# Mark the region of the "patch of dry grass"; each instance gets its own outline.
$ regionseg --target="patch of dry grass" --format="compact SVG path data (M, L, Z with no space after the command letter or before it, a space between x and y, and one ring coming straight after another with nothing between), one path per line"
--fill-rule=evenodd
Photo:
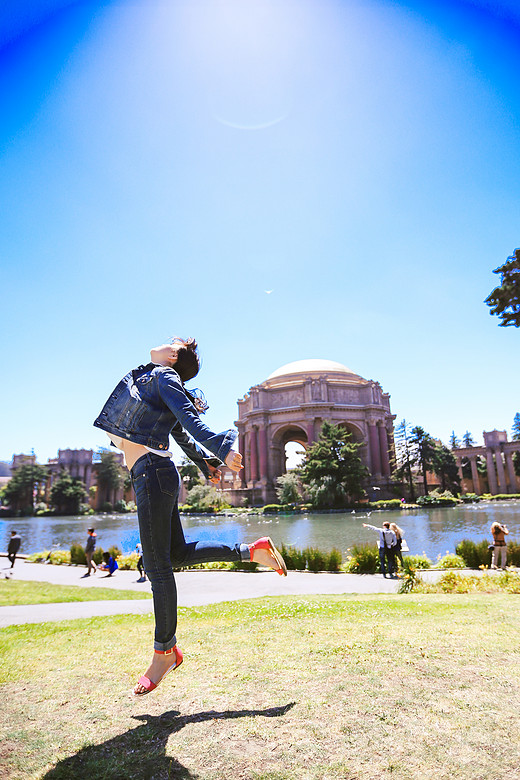
M152 694L139 700L129 697L130 689L147 664L153 623L149 616L123 616L3 629L2 658L4 742L0 767L11 780L94 777L124 780L180 778L259 780L334 780L429 779L491 780L517 776L520 763L520 656L519 604L513 595L453 595L272 598L181 610L179 633L186 663Z

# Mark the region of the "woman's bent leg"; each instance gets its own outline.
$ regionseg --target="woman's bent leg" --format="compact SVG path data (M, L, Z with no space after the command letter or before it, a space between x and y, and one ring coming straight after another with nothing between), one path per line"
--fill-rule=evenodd
M155 618L155 650L164 651L170 649L176 645L177 607L177 591L169 553L171 542L171 519L173 508L176 504L179 485L178 474L172 462L168 461L164 464L165 459L150 454L142 457L132 467L132 479L135 491L144 567L152 587Z

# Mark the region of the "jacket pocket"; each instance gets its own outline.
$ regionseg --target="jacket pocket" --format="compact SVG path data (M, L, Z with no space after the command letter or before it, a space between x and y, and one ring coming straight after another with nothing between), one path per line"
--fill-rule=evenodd
M161 492L173 497L177 497L179 490L179 478L177 470L173 467L160 467L156 469L157 479Z

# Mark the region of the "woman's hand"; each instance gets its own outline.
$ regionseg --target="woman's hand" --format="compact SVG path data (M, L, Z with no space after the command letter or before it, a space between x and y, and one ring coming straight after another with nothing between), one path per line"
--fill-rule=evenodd
M225 460L226 465L233 471L237 473L241 470L242 466L242 455L234 450L230 450L230 451L226 457Z
M172 367L176 363L177 359L178 344L166 344L153 348L150 353L151 360L152 362L160 365Z
M222 475L220 469L208 463L207 462L207 466L210 473L208 479L208 480L214 484L219 484Z

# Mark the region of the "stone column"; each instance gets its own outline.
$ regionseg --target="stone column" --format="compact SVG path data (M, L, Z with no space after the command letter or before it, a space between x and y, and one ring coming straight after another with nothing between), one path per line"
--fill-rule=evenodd
M254 482L258 481L258 463L257 440L257 431L256 427L252 427L250 434L250 462L251 464L250 468L251 472L250 477L251 481Z
M259 453L260 475L260 479L266 479L268 475L267 472L267 432L265 426L259 428Z
M311 446L314 442L314 420L308 420L307 423L307 431L308 445Z
M458 457L456 457L456 461L458 472L459 478L462 485L462 481L464 478L462 468L462 458Z
M493 452L490 448L486 450L486 455L488 478L489 489L491 494L494 495L498 494L498 488L497 479L494 460L493 456Z
M509 479L509 493L517 493L516 484L516 476L514 468L513 458L511 452L506 452L505 457Z
M481 492L480 481L477 465L477 456L470 458L471 471L474 491L476 494L480 495Z
M387 431L385 426L381 424L378 431L379 435L380 452L382 473L386 477L390 476L390 468L388 452L388 438Z
M242 456L243 467L239 473L241 485L241 487L245 487L247 482L247 477L246 456L245 458L246 450L245 433L241 432L240 431L239 436L238 445L239 451Z
M500 449L495 450L495 451L495 458L498 476L499 488L499 492L503 494L507 493L506 479L502 455Z
M369 429L369 447L370 453L371 471L373 475L381 474L381 465L380 448L377 427L376 425L371 423L368 427Z

